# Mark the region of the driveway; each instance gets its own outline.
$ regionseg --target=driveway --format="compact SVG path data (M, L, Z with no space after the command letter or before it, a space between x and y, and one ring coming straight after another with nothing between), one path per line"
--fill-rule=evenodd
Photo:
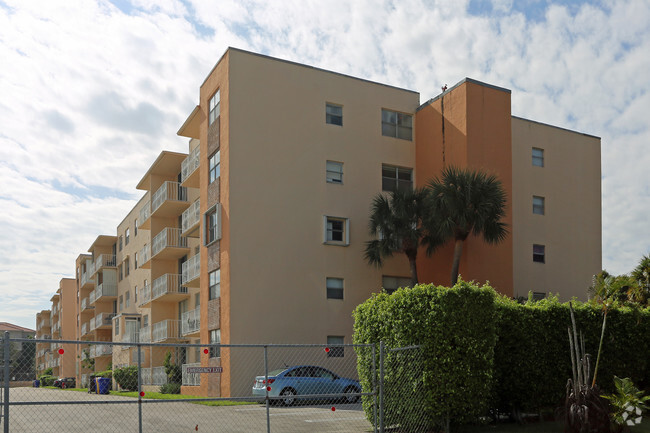
M34 404L10 406L10 431L18 433L39 432L138 432L139 406L136 399L127 397L88 394L81 392L36 388L11 388L10 393L10 402L29 402ZM167 402L159 400L143 400L142 409L143 432L213 432L246 433L267 431L267 415L265 406L256 404L252 405L213 407L183 402ZM365 432L372 431L371 425L366 419L360 404L347 404L334 403L324 406L272 407L270 411L271 432Z

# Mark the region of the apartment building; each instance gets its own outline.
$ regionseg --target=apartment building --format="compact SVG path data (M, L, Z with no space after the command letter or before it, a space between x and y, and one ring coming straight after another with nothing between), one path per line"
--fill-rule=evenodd
M188 153L162 151L136 186L145 194L118 226L115 235L99 237L77 261L79 334L86 340L110 338L119 341L243 344L258 343L352 343L353 309L383 287L390 290L410 283L407 258L395 256L380 269L367 265L364 255L369 210L376 193L424 185L447 165L484 169L499 176L508 194L507 223L511 232L505 242L495 246L471 237L465 243L460 269L463 278L487 281L507 296L560 294L560 298L585 297L592 275L601 270L600 138L511 116L511 91L467 78L423 104L416 92L231 48L226 51L200 87L199 101L177 133L188 139ZM174 350L175 361L182 365L222 366L224 372L183 385L184 394L219 396L248 395L254 371L250 371L244 351L226 350ZM453 246L447 245L430 257L418 255L420 281L448 285ZM143 383L152 387L164 383L164 350L143 350ZM96 348L92 359L116 366L136 363L135 350L114 346L112 354ZM78 374L88 374L78 365Z

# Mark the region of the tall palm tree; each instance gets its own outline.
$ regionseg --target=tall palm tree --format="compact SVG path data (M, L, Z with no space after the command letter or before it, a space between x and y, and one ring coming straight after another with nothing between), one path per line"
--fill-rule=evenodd
M438 237L448 239L452 237L455 241L453 263L451 273L451 285L456 284L458 277L459 265L464 242L470 234L481 236L487 243L496 244L504 240L508 233L505 222L500 221L504 218L507 198L501 183L494 175L489 175L481 170L477 171L449 166L442 171L441 177L432 179L428 184L430 195L432 214L436 216L437 222L427 225L437 231Z
M416 260L419 246L427 243L431 252L435 247L435 239L424 230L422 222L428 214L427 199L428 193L426 189L419 188L414 190L404 191L395 191L388 194L379 194L374 198L372 203L369 223L369 233L377 239L366 242L365 257L370 264L382 267L384 259L392 256L396 253L404 253L409 260L412 286L418 284L418 280Z
M635 301L644 304L650 303L650 255L643 256L636 268L631 272L631 276L635 282L635 288L632 295Z

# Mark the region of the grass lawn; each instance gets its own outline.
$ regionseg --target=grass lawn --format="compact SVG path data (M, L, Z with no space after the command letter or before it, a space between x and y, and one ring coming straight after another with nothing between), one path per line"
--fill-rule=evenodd
M157 392L145 392L145 399L167 400L182 399L201 399L206 397L186 395L176 394L165 394ZM246 405L257 404L257 402L226 400L218 400L214 401L201 401L193 402L191 403L209 406L223 406ZM110 391L111 396L112 395L127 397L138 398L138 391ZM68 391L87 392L88 388L69 388L63 389L52 386L46 386L41 388Z

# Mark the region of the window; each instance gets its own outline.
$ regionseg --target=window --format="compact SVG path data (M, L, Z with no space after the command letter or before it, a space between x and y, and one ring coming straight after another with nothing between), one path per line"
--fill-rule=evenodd
M119 327L120 319L118 318L116 318L113 322L115 326L114 325L115 331L115 336L119 336L120 330L119 332Z
M123 277L123 267L121 263L118 267L118 275L119 281L122 281Z
M138 269L138 256L136 251L134 254L134 270L137 269Z
M209 183L213 183L216 179L220 177L220 151L215 152L209 159Z
M413 189L413 173L412 169L382 164L382 191L409 191Z
M119 237L119 243L118 241L119 247L119 251L122 251L123 247L123 237L121 234Z
M119 311L121 312L123 309L123 295L120 295L119 298Z
M534 244L533 247L533 260L534 262L545 263L545 246L543 245Z
M128 308L130 307L130 293L128 290L125 294L125 307Z
M408 140L412 140L412 116L408 114L398 113L398 112L382 109L382 135Z
M134 224L134 236L137 236L138 232L138 221L139 220L135 219Z
M340 278L332 278L328 277L326 279L327 299L343 299L344 280Z
M543 300L546 296L545 292L532 292L532 300L534 301L538 301Z
M334 183L343 184L343 163L339 162L331 161L326 161L326 181L329 183Z
M544 150L539 148L532 148L532 164L533 166L544 167Z
M138 285L134 286L134 302L136 302L137 304L138 296L138 290L137 286Z
M220 90L217 90L215 94L210 98L209 103L209 125L212 125L219 116L220 114Z
M127 228L125 232L125 245L128 245L130 240L130 228Z
M220 269L209 273L209 299L212 300L220 297Z
M382 286L386 293L390 294L396 291L398 288L411 287L411 278L406 277L402 277L382 276Z
M205 227L207 227L206 234L205 244L208 245L217 240L221 238L221 206L222 205L218 204L206 212L205 217Z
M210 344L220 344L221 342L220 333L220 329L216 330L211 330L210 333ZM210 346L210 355L209 353L210 358L220 357L220 348L221 347L217 346L216 347L212 346L211 348Z
M127 257L124 262L124 267L125 277L129 275L130 273L130 269L129 260Z
M142 328L143 327L147 327L148 325L148 315L147 315L143 316Z
M545 201L544 197L537 196L533 196L533 214L544 215L545 213Z
M342 106L326 103L326 123L336 125L342 126L343 121L342 120Z
M329 347L328 357L344 357L344 346L338 347ZM327 342L328 346L335 345L344 345L344 336L327 336Z
M349 245L349 220L346 218L342 218L325 216L325 224L324 242L330 244Z

